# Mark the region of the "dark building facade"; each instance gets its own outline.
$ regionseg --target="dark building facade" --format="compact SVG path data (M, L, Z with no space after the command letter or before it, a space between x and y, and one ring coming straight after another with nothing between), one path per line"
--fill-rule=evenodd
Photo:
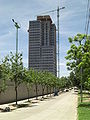
M42 70L49 71L53 73L55 75L57 74L56 61L56 28L55 24L53 24L51 19L49 15L45 16L37 16L37 20L33 21L29 21L29 68L33 68L37 70Z

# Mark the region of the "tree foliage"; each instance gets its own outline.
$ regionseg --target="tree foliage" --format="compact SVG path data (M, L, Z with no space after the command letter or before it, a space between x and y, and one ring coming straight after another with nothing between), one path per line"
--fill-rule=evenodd
M4 60L3 59L0 65L0 93L5 91L7 87L8 74L10 71L8 61L8 57L6 56Z
M9 68L10 69L8 75L8 79L12 81L13 82L14 82L15 89L16 95L16 104L17 106L17 101L18 97L17 99L18 95L18 90L17 90L19 85L23 82L24 72L22 58L22 54L18 53L19 54L13 54L12 51L8 57L7 64L8 62Z
M15 92L16 94L15 93L16 99L16 104L17 106L18 94L18 88L20 84L24 82L26 86L28 94L28 102L29 100L30 89L32 88L32 84L33 85L35 86L36 98L37 100L38 98L38 91L40 85L42 89L42 98L44 98L44 96L45 92L44 94L45 89L47 89L47 94L50 93L50 96L53 91L54 93L54 90L58 90L58 91L65 88L65 87L69 87L70 86L69 82L70 83L66 77L58 78L54 75L51 73L47 71L38 71L31 68L29 69L24 68L23 65L22 59L22 55L21 53L15 54L14 55L11 51L10 55L6 56L4 60L3 60L1 65L0 63L0 92L5 91L7 87L6 81L9 80L14 83Z
M81 74L81 67L82 69L82 73L83 83L83 87L87 86L86 85L86 82L88 86L88 82L90 78L90 35L86 36L88 35L81 34L77 34L74 38L69 38L69 41L71 44L70 50L68 50L66 58L68 60L67 65L67 69L70 70L72 71L70 72L72 72L74 76L74 80L78 79L76 83L78 83L78 87L80 85L80 81L81 77L80 78ZM75 84L75 83L73 80L74 84Z

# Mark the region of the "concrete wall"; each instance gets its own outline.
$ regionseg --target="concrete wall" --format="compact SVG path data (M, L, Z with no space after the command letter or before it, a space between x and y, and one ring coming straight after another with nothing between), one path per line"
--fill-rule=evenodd
M0 93L0 104L11 102L15 101L15 92L14 83L10 82L9 84L8 82L8 86L5 92ZM28 98L28 94L25 84L21 84L18 88L18 100L20 100ZM36 95L35 88L34 84L30 90L30 98L33 97L37 96ZM38 95L42 95L42 90L40 84L38 87ZM47 94L46 89L45 90L45 94ZM50 92L50 91L49 90L49 92Z

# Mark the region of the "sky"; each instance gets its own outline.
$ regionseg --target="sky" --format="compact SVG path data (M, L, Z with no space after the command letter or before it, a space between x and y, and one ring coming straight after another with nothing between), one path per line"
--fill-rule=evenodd
M65 56L67 55L67 52L70 48L70 44L68 41L68 37L72 37L76 35L78 33L85 33L86 14L87 6L87 0L0 0L0 61L8 54L9 54L11 50L14 54L15 53L16 43L16 31L13 21L12 23L12 18L15 19L16 23L17 21L21 27L19 30L19 34L18 38L19 42L19 47L18 45L19 52L22 52L23 54L23 62L25 67L28 67L28 33L27 31L29 27L29 21L32 20L36 20L37 15L42 15L43 12L46 12L52 10L57 9L57 6L62 7L64 6L66 8L62 10L60 10L60 21L59 19L60 25L60 48L60 59L59 63L60 67L60 76L67 76L69 75L69 71L67 71ZM49 13L54 23L57 25L57 13L55 12L51 13ZM90 30L89 28L89 32L90 34Z

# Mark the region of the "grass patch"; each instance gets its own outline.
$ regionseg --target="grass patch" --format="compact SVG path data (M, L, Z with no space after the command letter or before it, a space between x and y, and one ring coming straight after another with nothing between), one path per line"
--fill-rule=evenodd
M90 120L90 105L89 96L85 94L83 94L83 101L84 102L80 103L80 97L79 95L78 104L78 120ZM86 102L87 99L88 102Z

